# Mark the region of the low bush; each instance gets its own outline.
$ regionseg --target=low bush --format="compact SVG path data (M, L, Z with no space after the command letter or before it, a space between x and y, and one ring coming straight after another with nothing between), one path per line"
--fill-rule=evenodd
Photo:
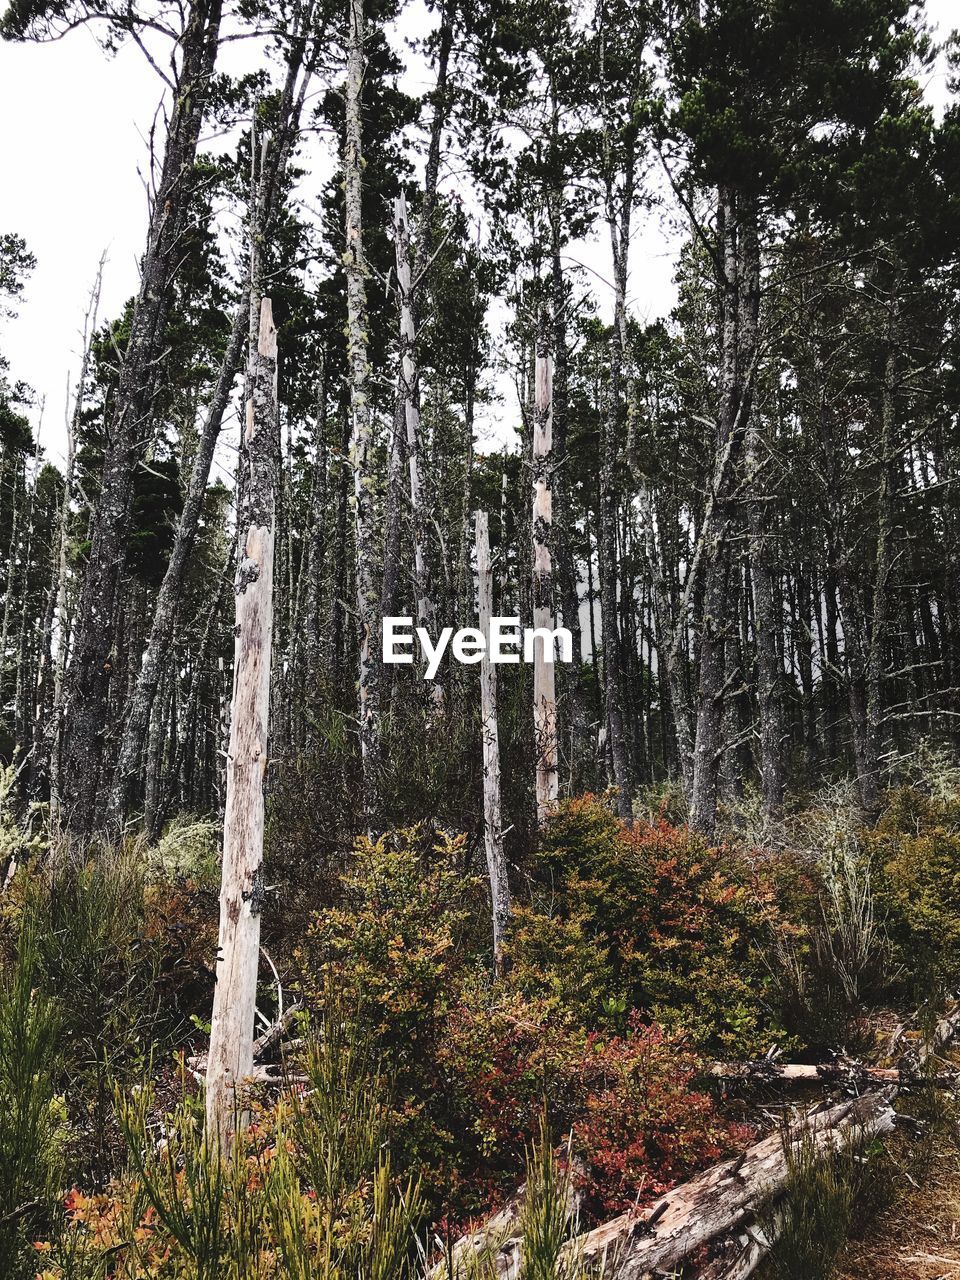
M487 914L478 881L464 872L463 838L432 835L419 826L384 836L376 841L359 840L338 892L339 905L316 915L297 954L300 990L309 1008L322 1013L334 997L361 1029L381 1069L389 1076L396 1099L395 1138L405 1163L426 1170L429 1192L439 1196L460 1159L453 1132L447 1092L438 1073L438 1051L447 1033L449 1016L458 1006L465 980L489 945L481 918Z
M854 1147L848 1144L830 1157L819 1154L814 1134L804 1126L797 1135L784 1134L784 1152L787 1164L787 1181L783 1203L767 1211L764 1230L772 1242L768 1271L775 1280L829 1280L835 1271L837 1260L851 1229L855 1196L856 1158Z
M703 1063L680 1040L630 1014L625 1034L603 1033L559 1022L549 1005L523 1001L515 995L495 1002L467 1001L454 1015L440 1055L449 1089L455 1097L463 1126L462 1148L476 1147L477 1190L503 1185L536 1132L544 1107L555 1132L573 1132L573 1150L582 1163L584 1188L589 1190L588 1207L596 1213L621 1210L641 1197L653 1197L741 1136L720 1118L710 1097L694 1086Z
M562 946L566 956L563 971L575 977L572 997L596 1024L613 1010L641 1009L666 1029L684 1031L698 1048L731 1057L755 1057L786 1038L774 1012L775 988L764 956L777 915L772 889L730 850L714 848L687 829L659 821L626 828L604 803L589 795L561 803L547 828L537 859L536 909L543 921L523 920L515 943L517 979L532 994L538 994L537 972L551 972L551 959ZM570 953L575 940L582 939L583 952L578 962ZM597 1003L583 1009L584 998Z
M791 921L783 917L772 941L773 970L779 990L784 1022L808 1046L821 1051L843 1047L852 1052L867 1010L890 996L898 974L898 966L876 898L875 873L860 836L851 830L834 830L820 850L807 878L808 893L795 896L790 906Z
M73 1280L99 1273L136 1280L280 1280L336 1280L360 1275L383 1280L406 1280L414 1274L422 1206L416 1182L394 1175L386 1141L389 1109L376 1079L368 1074L351 1027L330 1023L305 1051L306 1088L285 1093L273 1107L256 1109L253 1124L224 1159L205 1140L201 1102L187 1093L173 1114L162 1118L162 1140L157 1142L153 1100L148 1089L118 1100L129 1163L128 1170L105 1194L91 1197L75 1191L66 1198L67 1224L40 1247L43 1280Z
M863 837L874 869L879 909L896 950L896 956L912 995L925 999L934 991L955 987L960 980L960 801L957 797L937 798L911 788L896 792L875 830Z

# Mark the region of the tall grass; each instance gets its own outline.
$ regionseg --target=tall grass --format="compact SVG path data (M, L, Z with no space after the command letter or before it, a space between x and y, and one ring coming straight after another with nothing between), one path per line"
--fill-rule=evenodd
M90 1263L111 1254L110 1270L118 1279L233 1280L411 1280L418 1268L418 1231L423 1210L417 1179L398 1177L392 1168L387 1137L384 1083L367 1070L366 1056L351 1027L331 1020L308 1045L300 1078L271 1109L254 1107L254 1125L225 1158L208 1142L204 1130L202 1100L187 1091L172 1113L161 1117L149 1088L118 1097L120 1122L128 1154L128 1174L115 1186L108 1206L86 1206L64 1238L52 1242L50 1274L60 1280L72 1280L67 1248Z
M4 975L0 993L0 1274L10 1280L35 1273L29 1262L27 1244L41 1224L47 1224L62 1185L63 1106L55 1097L61 1020L55 1002L34 988L37 965L37 940L30 930L21 933L13 968Z
M824 1154L818 1150L815 1134L804 1125L797 1134L786 1130L783 1139L787 1170L785 1196L779 1205L768 1210L761 1224L772 1244L769 1257L769 1273L773 1280L830 1280L852 1226L857 1175L855 1143L849 1140L837 1151Z
M528 1153L526 1163L526 1190L520 1209L520 1230L522 1238L521 1261L518 1280L574 1280L579 1274L576 1256L566 1247L575 1232L575 1211L570 1162L562 1163L555 1149L546 1118L542 1116L538 1141Z

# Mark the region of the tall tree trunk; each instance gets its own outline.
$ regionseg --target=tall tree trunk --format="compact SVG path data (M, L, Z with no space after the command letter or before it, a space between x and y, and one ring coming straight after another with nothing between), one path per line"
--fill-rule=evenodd
M747 492L750 574L753 596L757 660L761 790L764 819L772 823L782 816L786 773L784 757L785 734L782 697L782 673L779 646L783 626L771 556L777 544L769 540L770 489L764 478L765 459L761 454L761 431L757 412L750 412L744 425L746 436L745 480ZM740 376L746 375L757 351L760 275L758 232L755 208L749 206L741 216L738 249L738 335Z
M270 298L261 300L259 340L250 360L251 397L247 404L244 446L246 473L243 510L239 524L243 531L236 577L236 631L233 692L227 770L218 956L206 1084L207 1132L223 1153L230 1149L236 1122L244 1122L239 1089L252 1070L261 911L264 892L263 874L264 782L268 758L270 684L273 619L273 561L275 510L277 345Z
M533 574L532 579L534 628L553 631L552 508L553 445L552 440L552 359L549 353L546 319L543 315L537 337L535 406L532 442L533 507L532 514ZM544 637L534 644L534 724L536 760L536 797L538 822L543 825L558 794L558 765L554 645Z
M119 587L125 562L128 526L136 469L151 435L151 403L158 372L157 365L170 303L171 289L187 224L192 177L201 125L210 91L219 42L222 0L197 0L189 9L180 46L183 50L160 176L151 210L147 244L141 266L141 277L109 426L99 494L93 515L91 545L78 614L68 679L64 737L58 785L64 816L72 834L82 841L92 833L101 774Z
M898 303L895 295L889 300L889 315L881 392L880 425L878 519L872 595L872 616L866 670L866 736L870 775L861 780L863 806L868 817L876 818L880 808L882 725L884 706L884 675L887 639L891 623L890 591L893 566L894 500L897 484L895 433L898 324Z
M388 452L386 489L384 503L384 541L383 568L381 584L381 616L396 616L400 579L401 538L402 478L406 429L405 414L405 402L398 378ZM384 700L388 696L384 690Z
M763 464L760 446L760 432L754 416L747 433L746 467L750 496L748 513L750 569L754 610L754 640L757 657L757 703L760 746L760 773L763 814L766 821L775 822L782 817L785 785L784 742L785 733L782 703L782 674L777 642L782 624L769 557L767 504L764 499L764 488L759 477Z
M623 678L618 613L617 498L615 475L617 469L622 409L622 383L627 334L626 295L629 244L634 193L635 158L631 147L618 206L610 179L607 195L607 218L610 231L615 293L615 323L613 340L610 344L608 401L603 420L598 547L601 588L601 627L606 728L613 777L617 792L617 812L626 821L632 821L633 785L630 771L623 712Z
M405 196L401 193L394 203L394 233L398 299L400 318L400 392L403 402L414 557L414 586L418 624L432 632L435 612L430 585L426 543L426 513L422 479L421 430L419 407L419 377L413 303L414 282L412 276L410 235Z
M867 671L869 644L860 593L853 577L844 494L844 479L841 473L838 442L835 437L833 413L828 402L821 354L814 343L813 373L816 396L816 413L824 475L832 574L839 603L839 621L843 639L843 655L855 766L862 807L867 814L875 813L879 805L879 764L876 747L868 728L867 695ZM838 647L836 643L836 615L832 627L828 629L828 644L839 662ZM832 601L828 598L828 623L830 619Z
M321 663L321 632L320 617L325 545L329 547L330 523L328 511L330 468L327 422L327 355L324 351L320 369L310 493L309 538L305 558L306 571L305 628L305 673L310 686L315 687L319 676Z
M100 259L84 322L83 335L83 351L72 411L67 421L67 448L62 494L52 546L50 586L44 628L43 658L38 683L36 742L41 745L46 760L50 791L49 795L51 831L59 833L59 795L55 784L59 774L58 761L62 727L62 695L68 648L67 601L67 578L70 512L73 499L76 440L80 423L91 356L91 340L96 328L105 258L105 253ZM57 652L53 656L53 634L57 631Z
M441 8L438 46L437 75L434 91L434 106L424 180L424 198L420 223L422 230L417 258L420 262L428 255L435 236L433 217L436 206L443 133L450 112L450 95L448 87L449 60L452 49L457 0L443 0Z
M716 821L718 772L724 746L723 733L726 674L725 648L730 624L729 607L731 494L739 467L744 433L750 416L757 350L758 281L753 280L754 255L759 273L756 203L731 188L723 188L719 194L718 231L721 247L722 338L719 417L711 493L712 504L706 513L700 535L704 568L703 612L700 629L700 663L690 816L692 826L705 835L713 835Z
M241 362L248 325L249 300L246 296L237 312L197 448L184 504L178 522L171 553L158 594L147 643L129 705L121 746L112 801L113 818L122 823L129 812L136 783L140 777L143 750L153 704L172 639L185 574L192 552L203 509L209 475L224 416Z
M573 661L564 681L565 700L569 708L570 775L573 786L578 785L587 755L589 716L581 680L582 642L577 566L574 551L574 528L571 512L571 488L566 474L568 419L568 385L569 361L567 323L568 302L561 257L561 232L559 211L551 209L551 274L550 279L553 328L554 377L553 382L553 448L555 461L553 481L554 541L560 609L564 626L571 630Z
M347 290L347 351L350 383L351 457L354 479L354 513L356 536L356 589L360 644L358 681L359 733L363 774L365 823L370 829L378 819L381 763L381 732L379 708L379 677L380 595L376 582L376 526L373 477L373 415L370 394L366 276L362 214L363 148L361 96L363 82L365 25L363 0L349 0L344 162L345 182L345 251L344 262Z
M480 661L482 756L483 762L484 844L491 890L494 959L497 970L501 968L503 943L511 908L511 898L507 870L502 827L496 670L486 647ZM489 641L493 604L493 573L490 551L487 513L478 511L476 515L476 546L478 585L479 629Z

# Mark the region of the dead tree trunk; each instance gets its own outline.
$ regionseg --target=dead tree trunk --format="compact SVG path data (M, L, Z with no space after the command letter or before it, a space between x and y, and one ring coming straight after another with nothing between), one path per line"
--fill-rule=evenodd
M504 846L502 827L496 669L485 648L480 663L482 755L483 759L484 833L485 851L491 890L494 959L497 970L501 967L503 941L510 914L511 900ZM489 639L493 605L493 573L489 541L488 514L479 510L476 514L476 540L479 628L482 634Z
M548 349L547 327L543 316L538 334L535 367L535 406L532 443L533 504L532 511L533 577L533 628L549 633L553 631L552 514L552 358ZM552 635L544 634L535 641L533 682L536 765L536 798L538 822L543 825L558 794L558 760L554 647Z
M362 217L363 149L361 100L365 60L364 53L365 25L363 0L350 0L347 37L347 74L345 100L345 269L347 292L347 351L350 383L351 457L354 480L353 498L356 539L356 589L360 644L358 680L359 732L363 774L365 822L369 829L376 821L379 810L381 755L379 700L379 674L380 595L376 581L376 523L373 488L373 417L370 393L366 275Z
M105 258L103 253L99 263L84 322L83 335L83 351L72 411L67 420L67 448L62 495L54 539L47 615L44 622L44 642L37 701L37 743L43 743L50 788L50 823L53 833L59 832L59 795L56 784L59 774L58 761L62 730L62 697L69 633L67 621L67 570L70 512L73 499L76 444L91 356L91 340L96 328ZM56 630L56 655L53 654L53 637Z
M435 612L430 586L426 549L426 514L421 471L421 430L418 395L419 380L414 313L414 287L410 235L405 196L401 193L394 204L394 229L398 300L400 316L400 392L403 402L414 557L414 584L418 624L432 631Z
M891 582L896 558L893 547L894 529L894 501L897 485L895 429L899 330L897 297L894 293L889 301L884 365L881 391L879 469L878 522L872 591L872 622L866 664L865 749L866 767L861 782L863 807L868 818L876 818L880 808L884 679L886 648L891 622Z
M258 344L250 359L251 396L247 404L244 444L246 475L236 582L236 628L234 680L227 768L218 958L207 1075L206 1110L208 1133L222 1152L229 1150L236 1122L243 1118L238 1089L252 1068L263 878L264 782L268 756L270 679L273 618L273 557L275 502L277 344L270 298L261 300Z
M746 467L749 489L749 542L750 574L754 606L754 639L757 655L757 715L760 744L760 768L763 815L767 822L775 822L782 818L785 786L784 731L782 704L782 674L777 640L782 627L782 619L779 615L774 576L769 560L768 518L761 474L764 465L760 453L760 431L754 420L747 431Z

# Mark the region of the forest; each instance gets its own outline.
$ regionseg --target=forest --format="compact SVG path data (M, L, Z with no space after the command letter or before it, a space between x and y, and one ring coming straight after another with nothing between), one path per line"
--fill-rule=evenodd
M159 105L140 125L146 202L136 290L114 315L103 305L105 258L85 264L87 295L59 299L84 328L60 443L8 348L38 269L29 226L0 226L0 1280L746 1280L945 1280L960 1270L960 517L960 37L911 0L5 0L0 33L11 48L95 39L104 62L134 51ZM530 633L515 662L490 659L504 618ZM652 297L667 254L669 302ZM400 619L410 661L390 657ZM458 632L434 662L425 640Z

